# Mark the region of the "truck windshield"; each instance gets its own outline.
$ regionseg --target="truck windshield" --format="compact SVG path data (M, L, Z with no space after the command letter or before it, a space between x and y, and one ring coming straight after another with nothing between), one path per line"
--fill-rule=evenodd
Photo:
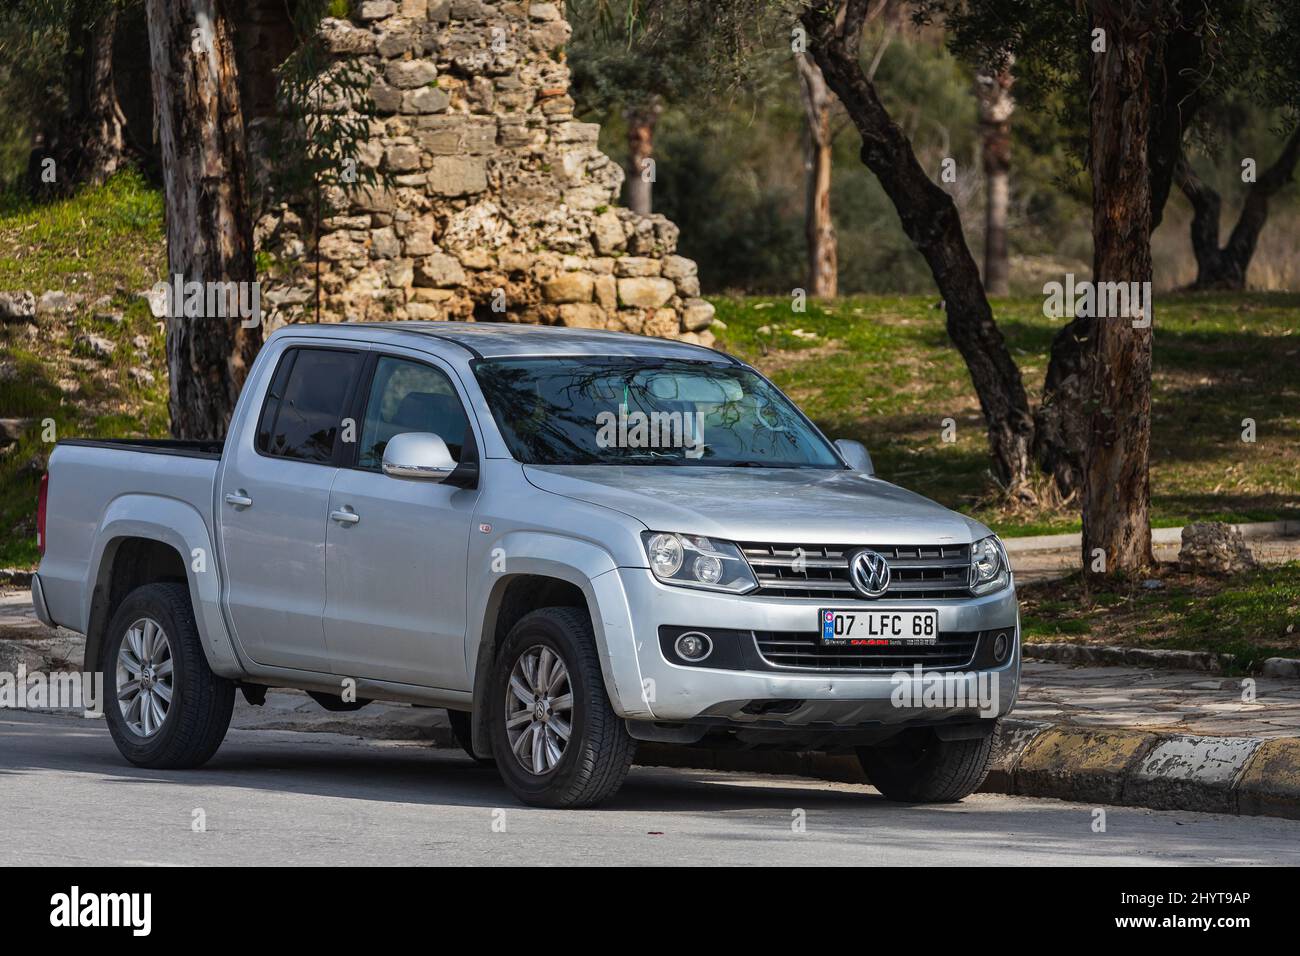
M519 462L532 464L720 466L844 468L833 449L781 393L749 369L722 363L619 357L559 357L479 360L474 372L510 451Z

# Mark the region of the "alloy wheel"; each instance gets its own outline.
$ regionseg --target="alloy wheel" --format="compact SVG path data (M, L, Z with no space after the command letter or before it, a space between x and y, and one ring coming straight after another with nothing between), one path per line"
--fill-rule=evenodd
M564 661L551 647L539 644L526 649L516 661L511 672L505 702L505 728L510 747L519 764L530 773L540 776L552 772L561 760L572 734L574 707L569 671Z
M116 666L118 704L127 727L135 734L144 738L151 738L161 729L167 717L173 698L174 665L169 641L161 625L151 618L140 618L129 627L119 649Z

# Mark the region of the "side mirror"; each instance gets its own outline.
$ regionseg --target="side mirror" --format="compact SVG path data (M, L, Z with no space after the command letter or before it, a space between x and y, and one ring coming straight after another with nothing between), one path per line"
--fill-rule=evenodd
M384 475L397 478L418 479L440 482L449 477L456 468L457 464L442 438L435 434L422 432L407 432L395 436L386 443L382 464Z
M863 444L852 440L841 439L834 442L835 446L852 470L870 476L874 476L874 467L869 453Z

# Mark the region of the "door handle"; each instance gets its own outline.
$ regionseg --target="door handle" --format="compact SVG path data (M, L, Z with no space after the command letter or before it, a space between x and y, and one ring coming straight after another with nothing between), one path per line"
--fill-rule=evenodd
M227 493L224 497L225 502L237 508L243 508L250 507L253 503L253 501L242 488L236 493Z
M360 516L353 511L345 510L336 510L330 512L330 518L339 523L345 525L354 525L359 522Z

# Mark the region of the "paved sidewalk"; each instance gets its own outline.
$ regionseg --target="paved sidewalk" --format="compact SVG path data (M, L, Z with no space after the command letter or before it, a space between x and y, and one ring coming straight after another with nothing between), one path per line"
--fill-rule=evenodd
M457 747L445 710L384 702L374 702L355 712L328 712L304 693L296 690L279 689L269 691L262 706L249 705L241 694L237 696L231 727L235 729L332 733L373 740L422 741L436 747Z
M1300 736L1300 681L1277 678L1228 678L1206 673L1116 666L1083 666L1026 660L1016 718L1074 725L1086 728L1124 728L1199 735L1267 737ZM298 692L272 691L264 707L252 707L238 700L235 726L247 729L315 730L386 739L418 739L450 744L444 712L379 702L354 713L329 713ZM50 631L32 617L27 592L0 592L0 672L15 672L20 662L31 670L63 670L80 667L83 639L67 630Z
M26 588L0 588L0 639L18 637L50 637L53 633L37 620L31 601L30 591ZM76 638L72 632L59 629L57 633Z
M1213 736L1300 737L1300 681L1277 678L1226 678L1204 673L1114 666L1077 666L1047 662L1025 661L1020 696L1012 717L1093 728L1123 728Z

